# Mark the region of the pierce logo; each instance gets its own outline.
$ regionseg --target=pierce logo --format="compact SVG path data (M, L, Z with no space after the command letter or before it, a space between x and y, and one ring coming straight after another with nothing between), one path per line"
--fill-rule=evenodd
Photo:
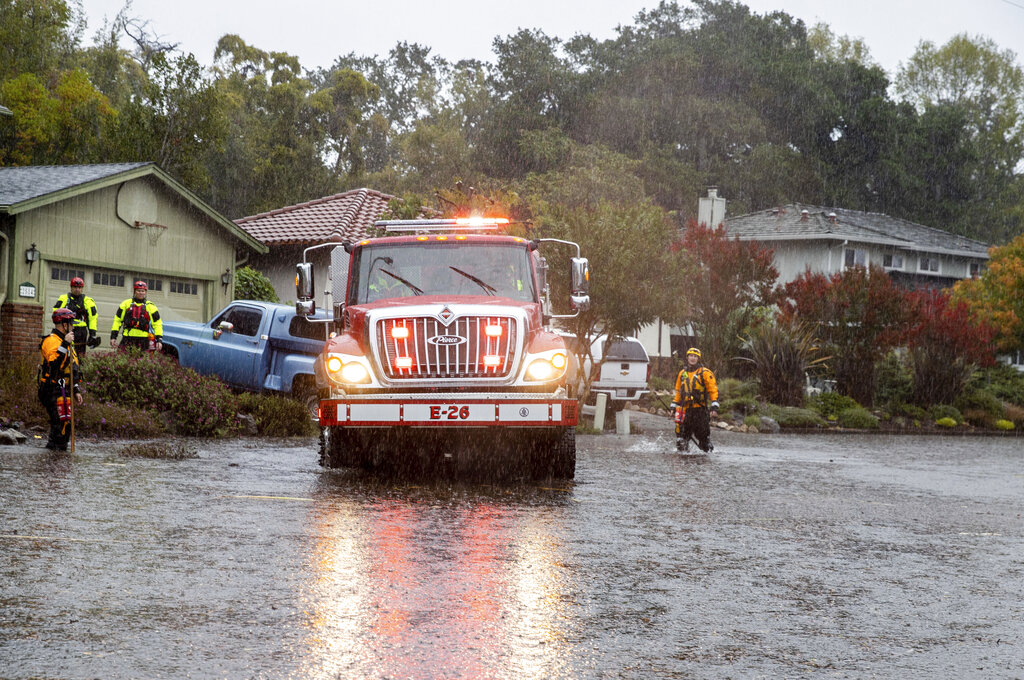
M466 342L465 338L459 336L447 335L438 335L428 339L427 342L430 344L440 346L453 346L462 344Z

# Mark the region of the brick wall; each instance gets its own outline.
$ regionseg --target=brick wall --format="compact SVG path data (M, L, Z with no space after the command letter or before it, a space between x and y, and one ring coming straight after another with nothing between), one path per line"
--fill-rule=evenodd
M44 308L38 305L5 303L0 308L0 361L6 361L16 357L38 353L40 338L44 331L43 326L43 316Z

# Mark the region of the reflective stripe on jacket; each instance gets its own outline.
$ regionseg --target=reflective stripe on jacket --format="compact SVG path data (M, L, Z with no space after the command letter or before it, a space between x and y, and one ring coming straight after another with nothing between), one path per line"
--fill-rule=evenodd
M65 342L62 335L58 331L54 331L43 339L40 345L40 359L39 382L52 385L65 378L71 373L73 377L73 384L77 386L79 378L77 355L73 346Z
M97 327L98 311L94 300L88 296L74 296L70 294L64 294L59 297L52 311L62 308L67 308L74 312L76 317L73 323L74 327L86 327L91 331L95 333Z
M115 313L111 331L113 337L120 329L124 337L147 337L151 333L158 337L162 337L162 322L159 311L153 303L147 300L142 304L131 298L123 301Z

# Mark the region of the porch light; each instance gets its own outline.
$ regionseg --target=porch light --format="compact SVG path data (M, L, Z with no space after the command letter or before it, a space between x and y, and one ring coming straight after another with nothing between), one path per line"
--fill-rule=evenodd
M25 257L26 261L29 265L29 272L31 273L32 268L33 264L40 259L40 252L37 248L35 243L32 243L29 249L25 250Z

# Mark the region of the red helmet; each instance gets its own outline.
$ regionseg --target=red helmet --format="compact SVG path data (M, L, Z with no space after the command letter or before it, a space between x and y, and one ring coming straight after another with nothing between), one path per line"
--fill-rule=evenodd
M135 282L133 287L135 291L141 289L144 290L148 290L148 286L146 282L140 280Z
M85 284L83 278L79 277L75 277L71 279L70 284L71 287L84 286Z
M58 324L66 322L73 322L76 317L75 313L69 309L65 308L60 308L53 311L51 318L54 324Z

